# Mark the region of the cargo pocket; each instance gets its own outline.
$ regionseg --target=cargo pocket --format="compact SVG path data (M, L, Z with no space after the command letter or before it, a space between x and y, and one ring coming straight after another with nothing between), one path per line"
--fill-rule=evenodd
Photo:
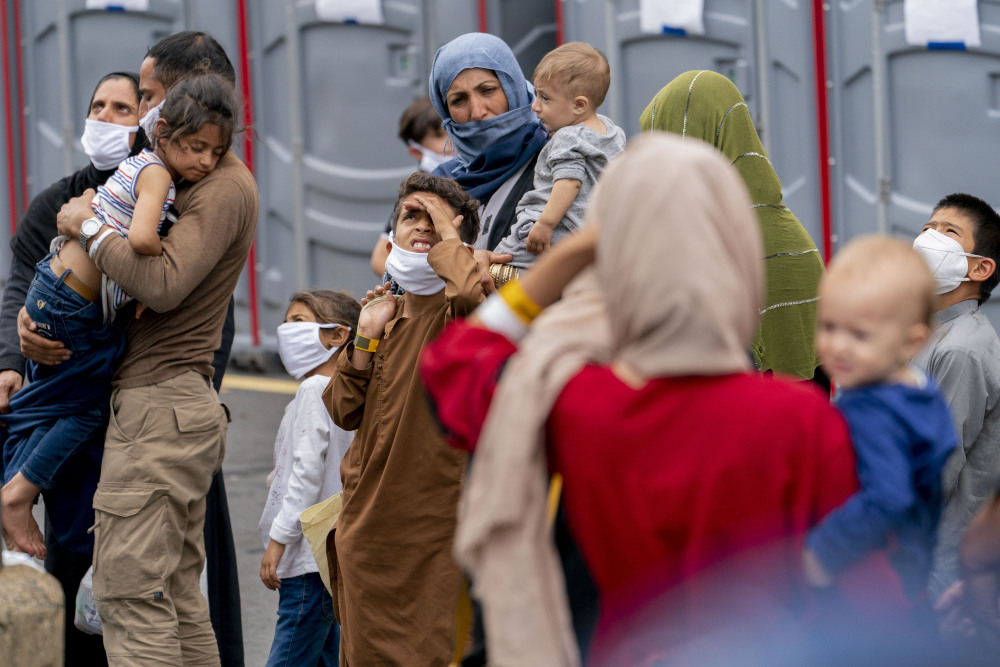
M183 433L194 433L222 429L227 422L228 411L219 403L209 403L181 404L173 407L178 430Z
M93 572L95 599L100 600L129 598L136 599L152 599L163 596L168 557L165 519L170 485L142 483L100 483L94 497L95 521L95 548L93 562Z
M216 400L180 404L173 407L177 428L183 440L189 445L196 448L206 471L210 471L213 477L221 468L225 450L225 437L229 420L228 408Z

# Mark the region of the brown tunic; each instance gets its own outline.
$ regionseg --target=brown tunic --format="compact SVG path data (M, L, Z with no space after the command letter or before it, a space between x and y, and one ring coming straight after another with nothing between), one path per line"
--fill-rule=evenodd
M447 665L452 654L455 610L463 578L451 555L457 506L467 455L445 445L418 374L418 359L424 345L435 339L448 321L470 313L483 298L476 263L471 253L457 240L438 242L427 257L434 271L446 281L445 290L428 296L408 294L401 298L396 318L389 322L371 365L362 371L351 366L352 346L344 351L323 397L335 423L346 430L358 429L342 463L343 509L328 547L337 616L342 626L341 663L345 667L380 664L413 665Z

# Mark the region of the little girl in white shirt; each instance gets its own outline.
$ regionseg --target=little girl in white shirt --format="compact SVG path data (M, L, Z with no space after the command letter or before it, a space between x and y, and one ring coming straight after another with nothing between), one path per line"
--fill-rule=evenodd
M361 305L348 294L327 290L314 290L293 295L283 323L277 329L279 354L286 369L295 379L304 378L294 398L287 406L275 442L274 469L268 477L269 493L259 527L265 550L259 575L267 588L279 591L278 621L266 667L285 666L338 665L339 627L335 621L331 596L324 586L309 546L303 536L299 516L303 510L341 491L340 463L354 435L335 426L321 398L335 365L337 352L347 340L353 340Z

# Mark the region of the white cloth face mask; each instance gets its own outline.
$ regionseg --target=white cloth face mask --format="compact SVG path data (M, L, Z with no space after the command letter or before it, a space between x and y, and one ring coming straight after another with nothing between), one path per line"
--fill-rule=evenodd
M934 276L936 284L936 295L945 294L957 288L962 282L971 280L967 277L969 269L968 258L982 258L980 255L965 253L964 249L958 241L943 234L933 229L927 229L916 238L912 247L923 257L930 267Z
M429 295L434 294L444 289L446 284L434 271L428 261L428 253L420 253L404 250L394 242L385 265L385 269L392 277L406 292L421 295Z
M320 337L320 329L329 329L344 326L336 323L300 322L286 322L277 327L277 339L279 356L287 372L296 379L300 379L308 373L333 357L339 347L326 348Z
M139 126L127 126L95 120L87 119L81 143L85 152L95 167L100 170L105 171L117 168L121 161L125 159L131 151L130 136L139 130Z
M143 118L139 120L139 124L142 128L151 146L154 142L153 134L157 123L160 117L160 113L164 104L165 99L155 106L149 109Z
M450 160L451 158L433 151L412 140L408 140L408 145L421 153L422 157L418 167L419 171L426 173L431 173L441 164Z

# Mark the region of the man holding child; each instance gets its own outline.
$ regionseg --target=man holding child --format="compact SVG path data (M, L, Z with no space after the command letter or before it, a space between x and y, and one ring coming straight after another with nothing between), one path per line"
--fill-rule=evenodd
M125 320L126 354L113 380L112 411L95 505L94 592L104 626L104 638L110 664L220 665L218 649L198 580L205 561L203 530L208 490L223 458L228 415L211 384L213 359L220 344L231 296L244 266L256 228L258 200L253 176L230 150L220 158L216 169L195 184L178 183L176 206L180 216L162 242L162 255L140 257L117 234L82 237L81 224L91 216L91 192L66 204L57 218L59 233L83 241L100 269L148 308L140 318ZM151 49L140 70L142 126L152 128L167 88L191 73L182 56L198 50L169 48L183 42L191 47L216 42L203 33L182 33L166 38ZM229 74L226 82L233 83L232 67L221 48L216 48ZM198 59L193 65L217 65L210 58Z

